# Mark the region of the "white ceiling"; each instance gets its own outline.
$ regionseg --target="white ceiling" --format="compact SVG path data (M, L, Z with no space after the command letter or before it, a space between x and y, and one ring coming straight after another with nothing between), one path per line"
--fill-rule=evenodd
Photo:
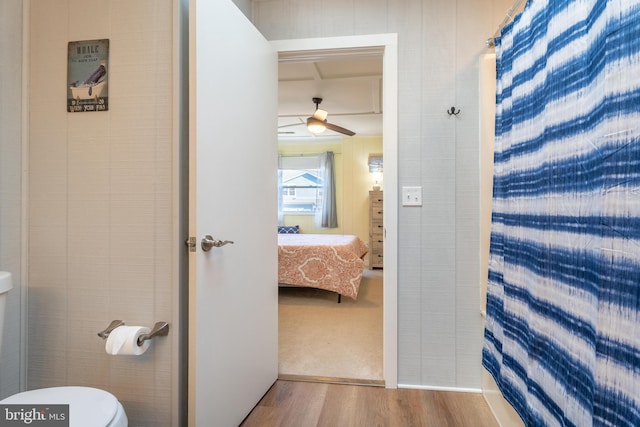
M369 48L358 50L343 50L281 53L279 63L279 76L278 139L282 142L300 140L318 140L347 137L341 134L328 130L318 136L312 134L305 128L306 119L314 113L315 106L311 98L318 97L323 98L320 108L328 112L327 122L355 131L356 136L382 136L382 54L378 49Z

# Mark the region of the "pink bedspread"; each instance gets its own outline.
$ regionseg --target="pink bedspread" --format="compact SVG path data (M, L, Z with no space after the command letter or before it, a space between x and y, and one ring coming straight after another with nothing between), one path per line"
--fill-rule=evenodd
M308 234L278 234L278 281L282 284L317 288L332 291L356 300L361 280L364 266L362 258L368 251L366 244L356 236L350 235Z

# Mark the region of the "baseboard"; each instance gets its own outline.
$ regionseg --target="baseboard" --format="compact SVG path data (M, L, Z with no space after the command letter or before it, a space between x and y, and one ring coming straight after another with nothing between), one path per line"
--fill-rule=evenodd
M322 383L341 384L356 385L371 386L384 387L385 384L384 380L356 379L316 376L296 375L278 374L278 380L287 381L312 382Z
M398 388L417 389L421 390L440 391L456 392L471 393L478 393L478 394L482 393L482 390L478 388L472 388L450 387L444 387L436 386L420 385L402 384L398 384Z

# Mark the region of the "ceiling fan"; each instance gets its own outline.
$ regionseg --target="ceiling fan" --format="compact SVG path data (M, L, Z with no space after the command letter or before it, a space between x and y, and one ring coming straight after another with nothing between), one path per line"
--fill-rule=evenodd
M321 134L323 132L327 129L349 136L355 135L355 132L337 125L327 122L327 111L318 108L323 99L315 96L311 101L316 105L316 109L312 116L306 119L306 124L309 131L315 135ZM288 125L280 126L280 128L299 125L304 123L297 123Z

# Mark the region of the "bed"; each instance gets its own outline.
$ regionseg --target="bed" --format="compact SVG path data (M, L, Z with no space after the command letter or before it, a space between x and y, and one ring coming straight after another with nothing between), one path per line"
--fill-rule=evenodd
M339 298L343 295L356 300L364 267L364 262L362 258L368 251L367 245L355 235L311 234L278 234L278 281L281 286L297 286L317 288L338 293Z

